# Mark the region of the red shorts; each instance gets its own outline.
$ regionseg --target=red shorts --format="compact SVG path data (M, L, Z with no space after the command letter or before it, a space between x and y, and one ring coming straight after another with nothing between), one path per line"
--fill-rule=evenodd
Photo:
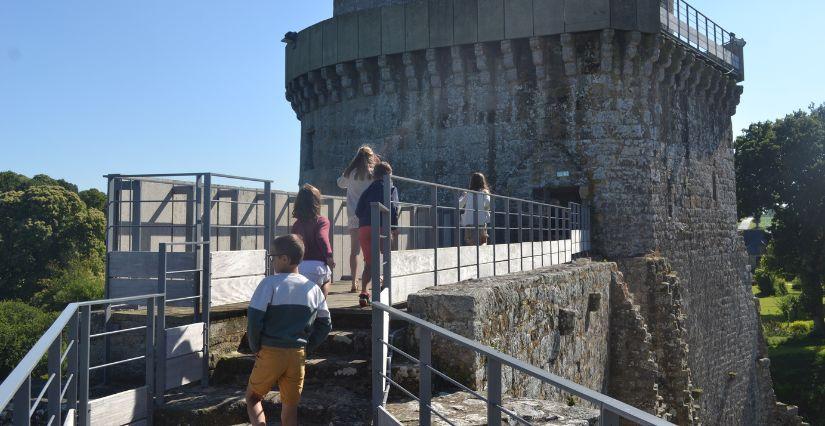
M372 253L371 240L372 226L363 226L358 228L358 238L364 258L365 263L370 264L372 259L371 257Z

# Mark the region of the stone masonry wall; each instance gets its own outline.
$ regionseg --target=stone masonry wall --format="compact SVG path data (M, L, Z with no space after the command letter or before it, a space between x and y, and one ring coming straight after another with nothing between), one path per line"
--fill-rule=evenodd
M408 298L408 311L459 334L494 348L528 363L574 381L597 391L605 391L608 350L609 288L617 273L615 264L581 260L573 264L491 278L487 278L428 288ZM433 346L433 365L474 389L483 389L486 383L484 359L467 350L434 337ZM504 390L512 396L525 396L563 399L554 388L504 368L502 381Z
M365 59L321 71L291 96L303 122L301 181L316 184L323 192L336 193L336 175L360 144L371 144L403 176L463 186L472 171L480 170L489 176L494 192L524 197L547 187L579 186L592 204L595 251L613 260L656 252L668 258L681 283L681 300L689 352L688 363L695 387L704 389L700 402L703 421L709 424L759 424L770 417L774 398L759 379L759 322L750 293L744 249L736 233L731 117L742 89L733 78L695 56L691 51L661 35L609 30L527 38L423 50ZM425 194L410 189L399 194L404 201L424 200Z
M650 255L643 257L621 259L618 264L627 284L627 294L645 323L650 334L650 350L656 365L655 386L658 393L659 409L673 422L681 425L688 424L699 424L701 417L695 397L700 397L703 392L693 386L691 370L689 366L689 346L687 342L686 317L682 308L682 288L680 280L673 272L667 259Z

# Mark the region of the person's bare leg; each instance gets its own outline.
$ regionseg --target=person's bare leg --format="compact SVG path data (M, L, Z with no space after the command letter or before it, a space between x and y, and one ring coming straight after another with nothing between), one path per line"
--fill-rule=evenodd
M248 416L252 426L266 426L266 421L265 414L261 403L262 399L252 391L248 389L245 397Z
M298 405L292 405L282 404L281 415L281 424L284 426L297 426L298 424L297 420L298 414Z
M361 292L368 292L368 287L371 281L371 265L366 263L365 262L364 268L361 279Z
M350 256L351 283L351 287L350 291L353 292L357 291L357 281L358 261L358 257L360 250L360 243L358 237L358 229L350 230L351 251Z
M321 289L324 295L324 298L327 299L329 292L331 284L331 281L326 281L321 287Z

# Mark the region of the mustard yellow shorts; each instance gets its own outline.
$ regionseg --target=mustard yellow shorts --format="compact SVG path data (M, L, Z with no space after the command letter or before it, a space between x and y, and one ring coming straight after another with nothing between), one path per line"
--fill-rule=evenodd
M278 384L280 396L282 403L288 405L297 405L300 400L305 374L305 350L301 348L280 348L263 346L256 356L256 360L248 382L248 389L261 398L271 390L274 384Z

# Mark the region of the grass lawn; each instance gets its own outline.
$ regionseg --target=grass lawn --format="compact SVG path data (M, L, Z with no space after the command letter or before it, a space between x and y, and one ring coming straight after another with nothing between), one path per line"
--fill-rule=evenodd
M759 298L763 328L768 345L771 362L771 373L776 394L779 401L799 406L801 415L813 425L825 425L825 366L825 338L794 337L781 331L785 324L778 306L779 297L771 296ZM789 288L789 294L798 294L800 293ZM758 293L758 289L753 286L754 294ZM812 325L812 320L806 322Z
M759 223L752 221L749 225L748 229L757 229L755 228L763 229L767 229L771 226L774 215L774 211L768 211L760 217Z

